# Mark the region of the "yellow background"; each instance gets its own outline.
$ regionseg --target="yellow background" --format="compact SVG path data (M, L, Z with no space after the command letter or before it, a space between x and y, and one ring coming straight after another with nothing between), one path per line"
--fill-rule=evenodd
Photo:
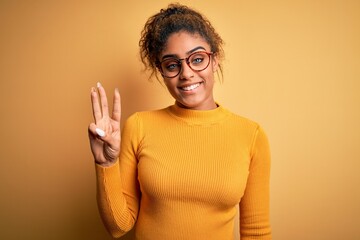
M111 96L113 87L119 87L122 95L124 119L136 111L161 108L174 102L164 87L155 81L149 83L139 60L138 43L141 29L148 17L167 5L168 1L14 1L0 0L0 7L0 160L0 239L110 239L101 222L96 208L94 167L88 144L87 127L92 120L89 95L91 86L101 81ZM232 111L261 123L269 137L272 149L271 216L274 240L317 240L360 239L359 223L360 201L360 0L318 0L196 1L179 1L188 4L205 13L225 40L225 82L215 86L216 100Z

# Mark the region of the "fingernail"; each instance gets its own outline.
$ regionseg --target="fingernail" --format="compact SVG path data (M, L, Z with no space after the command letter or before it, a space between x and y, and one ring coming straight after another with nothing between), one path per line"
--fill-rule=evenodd
M100 128L96 128L95 130L97 134L101 137L104 137L105 136L105 132L101 129Z
M91 89L91 92L96 92L95 88L93 86Z
M102 86L100 82L97 82L97 88L100 88Z

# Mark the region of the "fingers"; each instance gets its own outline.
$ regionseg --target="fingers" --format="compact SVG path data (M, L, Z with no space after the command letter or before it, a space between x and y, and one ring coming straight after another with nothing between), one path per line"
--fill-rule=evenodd
M103 140L96 132L97 127L96 127L95 123L91 123L88 128L88 133L90 142L91 150L93 154L94 158L97 163L101 163L104 162L104 159L102 151L103 151Z
M93 115L96 123L100 121L103 117L107 117L109 116L108 103L107 99L106 92L102 85L101 85L99 81L97 84L98 94L94 87L91 88L91 96Z
M88 128L89 134L90 134L92 138L101 138L99 139L106 137L106 134L104 130L97 127L98 126L94 123L91 123Z
M102 112L102 116L104 117L108 117L109 113L108 109L108 105L107 98L105 90L99 82L98 81L97 85L100 97L101 106Z
M88 128L88 131L91 144L96 144L101 142L105 142L109 144L113 142L111 134L106 132L106 131L98 127L95 123L91 123Z
M98 123L102 118L110 116L109 115L109 110L107 98L105 90L99 82L97 83L98 93L94 87L91 88L91 97L93 114L95 121L95 123ZM118 89L116 88L114 93L113 106L112 119L118 122L120 122L121 116L121 99L120 94Z
M93 114L95 122L99 122L101 120L102 116L99 100L97 92L95 88L93 86L91 89L91 98Z
M121 116L121 97L118 89L116 88L115 90L113 104L113 110L112 117L115 121L120 122Z

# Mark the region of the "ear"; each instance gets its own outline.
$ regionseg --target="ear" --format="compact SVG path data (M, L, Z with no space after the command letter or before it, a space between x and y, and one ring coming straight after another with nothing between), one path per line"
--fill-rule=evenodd
M219 66L219 62L217 56L215 55L213 55L212 60L212 66L213 72L216 72L217 71Z

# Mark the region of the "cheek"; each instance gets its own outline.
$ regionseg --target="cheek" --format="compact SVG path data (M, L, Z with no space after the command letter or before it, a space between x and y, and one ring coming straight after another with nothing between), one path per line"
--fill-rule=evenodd
M202 78L209 84L211 84L214 80L214 74L213 69L214 68L210 67L209 68L202 72L201 77Z
M164 81L165 85L170 93L175 92L177 88L176 87L174 83L170 80L171 81L167 80L164 79Z

